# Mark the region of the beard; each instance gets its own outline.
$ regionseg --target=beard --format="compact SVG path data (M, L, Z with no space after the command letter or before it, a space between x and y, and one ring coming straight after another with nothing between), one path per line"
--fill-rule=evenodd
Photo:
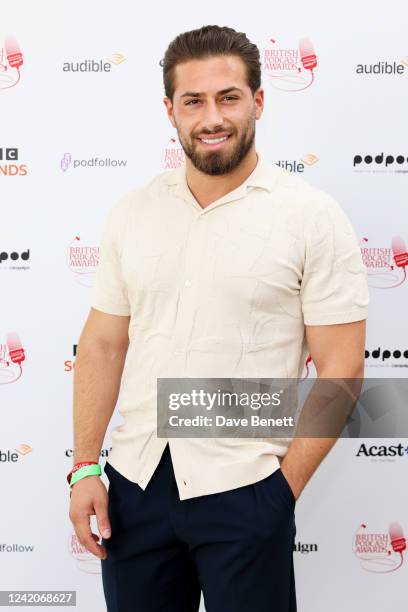
M185 138L177 126L178 137L185 154L191 161L196 169L208 175L223 175L229 173L239 166L250 150L255 140L255 113L249 119L244 127L241 136L237 136L236 130L229 132L229 130L221 129L216 132L200 131L201 135L227 132L231 133L229 139L235 138L235 142L232 146L226 145L225 150L201 152L198 150L199 144L195 137Z

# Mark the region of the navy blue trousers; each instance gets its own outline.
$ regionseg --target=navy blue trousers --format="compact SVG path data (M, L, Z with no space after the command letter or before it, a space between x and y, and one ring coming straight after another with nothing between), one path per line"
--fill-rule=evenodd
M105 472L109 480L109 513L112 530L111 538L101 541L107 547L108 557L101 562L103 586L108 612L198 612L202 590L206 612L296 612L296 601L293 559L293 545L296 532L295 519L295 498L280 468L261 481L224 492L201 496L181 501L179 497L168 444L155 471L145 490L123 476L107 462Z

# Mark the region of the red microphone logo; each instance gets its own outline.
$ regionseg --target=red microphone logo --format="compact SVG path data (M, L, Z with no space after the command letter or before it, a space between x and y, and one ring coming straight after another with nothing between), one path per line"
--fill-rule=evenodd
M395 263L399 267L404 268L404 275L405 273L405 268L408 264L408 254L406 245L404 241L400 236L396 236L392 238L392 249Z
M309 38L303 37L305 38L300 39L299 44L299 48L300 56L303 67L307 70L313 70L317 65L317 57L314 52L313 44Z
M25 360L25 354L19 336L14 332L10 332L7 336L7 340L6 340L11 361L18 364Z
M8 36L5 40L4 44L6 53L7 60L10 66L10 67L18 69L23 63L23 57L17 41L14 37Z

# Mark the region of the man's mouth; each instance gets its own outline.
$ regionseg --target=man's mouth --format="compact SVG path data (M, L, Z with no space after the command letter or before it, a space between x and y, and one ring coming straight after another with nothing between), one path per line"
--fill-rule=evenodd
M214 148L217 147L217 148L221 146L229 139L231 135L227 134L228 135L220 136L208 136L198 137L198 140L208 147Z

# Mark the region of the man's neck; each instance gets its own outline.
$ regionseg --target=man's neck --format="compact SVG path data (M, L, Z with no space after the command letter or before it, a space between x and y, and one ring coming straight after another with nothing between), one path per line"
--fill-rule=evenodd
M205 208L228 193L240 186L250 175L256 167L258 159L255 147L252 147L245 158L242 161L238 167L228 174L211 176L199 171L192 163L190 159L186 157L186 178L188 186L193 195L202 208Z

